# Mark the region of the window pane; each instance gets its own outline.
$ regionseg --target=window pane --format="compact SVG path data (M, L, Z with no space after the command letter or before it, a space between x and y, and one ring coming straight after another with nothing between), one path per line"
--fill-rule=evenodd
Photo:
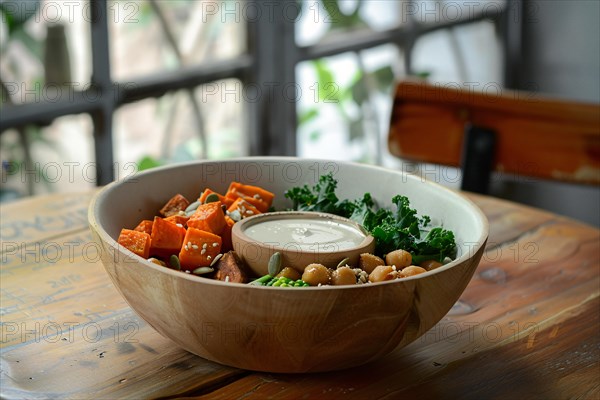
M57 192L72 192L81 191L95 186L96 168L94 157L93 131L91 118L86 114L58 117L51 125L42 128L34 126L29 126L20 131L14 129L3 133L0 137L0 154L3 161L2 170L2 178L0 186L2 196L9 196L16 195L21 196ZM25 150L26 146L30 152L28 156Z
M387 156L386 140L389 123L389 115L391 108L391 94L394 77L401 74L402 57L394 45L385 45L355 53L346 53L333 57L299 63L296 73L302 94L297 105L298 119L297 145L299 156L357 161L382 164Z
M47 101L53 102L71 99L73 90L81 90L89 87L91 72L90 33L89 27L90 15L90 6L85 2L33 1L6 1L0 3L0 74L4 88L2 92L2 103L11 102L17 104Z
M243 53L246 49L245 43L244 2L189 1L173 0L159 0L155 1L111 1L108 6L110 40L110 53L113 79L117 81L168 70L215 60L232 58Z
M457 27L451 31L445 30L433 32L418 39L413 50L413 71L416 73L427 74L430 81L450 84L470 90L498 90L502 84L502 48L493 23L488 21L481 22Z
M136 162L140 168L150 167L154 165L208 158L213 159L248 155L244 127L244 114L241 81L229 79L200 86L192 91L180 91L169 94L157 99L147 99L121 107L115 114L114 138L116 161L125 174L130 162Z

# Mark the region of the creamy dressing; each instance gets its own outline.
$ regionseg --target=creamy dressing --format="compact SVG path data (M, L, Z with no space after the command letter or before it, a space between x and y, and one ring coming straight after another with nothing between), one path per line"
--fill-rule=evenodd
M350 223L322 218L316 219L301 217L303 218L291 218L271 219L253 224L245 230L246 235L254 240L286 247L292 244L302 250L319 251L317 250L334 251L348 249L356 247L364 241L366 237L364 233Z

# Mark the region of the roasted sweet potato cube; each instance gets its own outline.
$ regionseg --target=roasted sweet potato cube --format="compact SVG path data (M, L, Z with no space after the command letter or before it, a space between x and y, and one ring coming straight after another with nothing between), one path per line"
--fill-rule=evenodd
M232 182L229 187L226 196L233 199L242 198L254 205L260 212L267 212L270 207L271 207L274 196L274 194L264 189L257 186L245 185L238 182Z
M227 192L228 199L233 202L236 199L240 198L246 201L251 204L257 209L261 212L267 212L269 207L265 201L247 195L239 191L235 188L231 189L233 190Z
M192 271L199 267L210 266L212 261L221 251L222 242L221 237L212 233L192 227L188 227L182 246L179 253L179 258L182 269Z
M151 237L151 247L150 254L164 257L178 253L182 245L184 237L186 233L186 229L164 219L160 217L155 217L153 223Z
M206 231L218 235L222 232L226 224L225 217L220 201L200 205L187 222L187 226Z
M172 215L172 216L165 218L165 220L175 224L178 225L178 224L185 228L188 220L189 220L189 217L180 215Z
M225 218L226 222L226 225L221 234L222 242L222 252L226 252L231 250L233 249L232 242L232 229L235 222L230 217L226 216Z
M171 198L159 211L160 215L167 217L178 214L180 210L183 211L188 207L190 203L182 194L177 194Z
M146 259L149 257L151 244L151 236L144 232L133 230L126 229L122 229L119 236L118 241L119 245L124 247L143 258Z
M245 218L253 215L262 214L259 210L251 204L245 200L241 198L237 198L231 206L229 207L228 211L231 213L235 211L239 212L241 218Z
M133 230L135 231L144 232L150 235L152 230L153 221L149 220L142 220Z
M234 199L228 198L208 188L204 190L204 191L200 197L199 200L202 204L204 204L208 195L212 194L216 194L221 202L227 206L225 207L229 207L233 203Z

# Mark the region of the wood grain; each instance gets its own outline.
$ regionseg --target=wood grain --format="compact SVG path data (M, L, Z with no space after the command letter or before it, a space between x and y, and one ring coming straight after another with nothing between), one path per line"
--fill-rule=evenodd
M0 392L3 398L131 398L165 396L175 393L184 393L195 388L209 386L245 372L205 361L185 351L160 335L132 312L110 281L99 260L97 247L92 242L87 220L87 207L92 193L72 195L57 195L26 200L2 206L0 231L2 240L0 349L1 359Z
M369 362L413 341L439 321L454 305L470 280L483 253L488 234L488 223L483 213L460 194L425 182L417 177L357 164L340 164L337 178L342 183L344 174L363 181L362 190L376 194L383 204L401 191L424 213L443 221L444 227L454 231L458 242L456 260L422 275L366 285L310 287L295 290L228 283L187 274L146 262L117 243L115 234L125 223L123 215L152 215L158 208L147 202L148 198L182 190L175 177L199 176L209 163L200 162L170 167L137 176L135 184L125 180L108 186L91 201L89 219L94 239L102 249L102 260L111 279L131 307L156 330L182 347L204 358L234 367L257 371L285 373L299 373L336 370ZM259 259L272 248L287 248L294 244L274 235L262 253L251 247L240 248L233 244L243 259ZM257 186L271 188L272 193L282 193L291 187L287 181L271 179L270 164L263 164ZM222 161L222 169L256 167L256 158L240 161ZM342 198L352 198L356 185L339 185L336 195ZM294 163L313 176L314 161L297 159ZM229 178L220 174L202 182L212 188ZM347 255L333 251L337 264ZM274 203L283 205L284 196L278 196ZM129 207L114 207L114 204L137 204ZM288 160L275 158L271 162ZM329 255L322 260L327 263Z
M469 329L456 331L457 322L443 322L431 336L435 338L435 344L416 343L371 364L366 368L357 368L328 374L310 375L248 375L221 389L189 398L232 399L257 399L336 398L361 399L367 398L390 399L400 398L451 399L483 399L526 398L531 399L596 398L600 393L598 381L598 359L600 355L597 339L598 313L599 303L597 298L569 319L555 321L557 325L543 329L534 327L504 339L486 338ZM438 353L439 347L458 348L445 353Z
M300 392L308 398L412 398L520 398L596 398L600 394L599 369L600 350L598 313L600 280L598 268L599 234L597 229L543 212L531 213L529 208L478 196L472 196L477 203L496 203L497 216L489 222L506 230L515 219L526 220L531 215L540 222L515 240L511 239L498 245L484 256L477 274L455 307L448 316L416 342L367 366L334 373L305 375L301 377L286 375L249 375L220 390L198 398L273 398L294 399ZM537 246L534 254L519 254L517 250L531 242ZM557 250L555 236L559 235L566 244ZM498 243L498 237L492 234L489 241ZM512 215L511 219L504 219L502 215ZM578 246L570 245L576 239Z
M532 208L484 196L470 195L491 220L488 247L472 281L449 314L417 341L365 366L337 372L299 375L255 373L214 364L184 351L157 333L132 312L115 289L93 252L83 253L84 245L91 243L85 214L90 195L38 197L1 207L2 265L0 269L0 351L0 393L3 398L150 398L194 397L215 399L312 398L413 398L573 398L594 399L600 397L600 323L599 319L600 265L600 232L596 228ZM56 261L51 247L55 242L64 252ZM36 247L48 249L36 260ZM73 258L64 249L73 248Z
M391 153L407 160L453 166L460 166L464 132L466 124L492 129L496 134L494 170L510 177L527 176L531 177L594 184L600 183L600 105L546 99L533 93L515 92L500 92L493 88L482 92L465 87L458 89L452 85L442 86L413 81L404 81L397 84L391 119L388 143Z

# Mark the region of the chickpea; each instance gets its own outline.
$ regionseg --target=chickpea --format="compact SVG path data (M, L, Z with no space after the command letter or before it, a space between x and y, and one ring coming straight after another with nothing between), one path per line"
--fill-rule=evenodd
M392 266L386 265L380 265L373 270L369 276L369 282L380 282L395 279L398 275L397 271Z
M360 255L359 262L359 267L365 271L370 274L377 266L382 265L386 265L383 259L379 257L369 253L364 253Z
M404 250L400 249L391 252L386 255L386 265L395 265L399 269L406 267L411 265L412 261L412 257L410 253Z
M427 260L420 263L419 266L429 271L437 268L443 265L443 264L435 260Z
M343 266L338 268L332 273L331 278L331 283L334 285L351 285L356 284L357 281L356 276L353 270L347 266Z
M319 284L324 285L329 284L331 273L330 275L330 270L321 264L314 263L308 265L305 269L302 275L302 280L309 284L311 286L318 286Z
M300 279L301 276L299 272L293 268L289 267L285 267L275 276L278 277L285 277L295 281L296 280Z
M424 268L417 266L412 265L402 269L400 272L401 277L408 277L420 274L426 272L427 272Z

